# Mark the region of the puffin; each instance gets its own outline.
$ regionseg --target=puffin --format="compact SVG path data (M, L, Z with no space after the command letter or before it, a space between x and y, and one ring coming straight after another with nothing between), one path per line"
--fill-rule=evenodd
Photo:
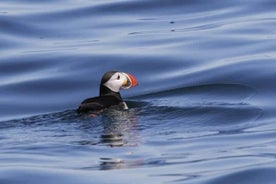
M127 105L123 100L120 94L120 89L128 89L138 85L137 79L132 75L131 74L118 71L108 71L103 75L100 83L99 96L85 99L86 100L82 101L77 110L78 113L92 113L92 115L96 116L96 113L100 112L106 109L110 108L114 106L119 107L119 109L128 109Z

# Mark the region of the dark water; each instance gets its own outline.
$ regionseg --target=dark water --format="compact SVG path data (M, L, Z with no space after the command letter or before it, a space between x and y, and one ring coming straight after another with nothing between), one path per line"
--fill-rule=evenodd
M141 0L106 1L86 0L1 0L0 5L0 144L0 183L16 184L57 183L187 183L226 184L239 183L245 184L276 183L276 113L276 71L276 3L272 0L233 1L177 0L173 1ZM74 112L81 100L98 94L98 84L102 74L109 70L118 70L131 73L138 79L140 86L121 92L131 109L125 111L107 111L94 118L80 116Z

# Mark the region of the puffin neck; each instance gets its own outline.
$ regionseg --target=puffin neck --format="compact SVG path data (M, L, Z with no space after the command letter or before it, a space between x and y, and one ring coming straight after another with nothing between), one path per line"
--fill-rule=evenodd
M115 92L111 90L107 87L103 85L101 85L100 88L100 96L102 96L111 95L116 97L121 101L123 101L119 92Z

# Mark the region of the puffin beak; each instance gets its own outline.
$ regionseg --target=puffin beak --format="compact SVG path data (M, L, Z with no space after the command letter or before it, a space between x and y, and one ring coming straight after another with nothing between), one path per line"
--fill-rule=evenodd
M128 89L137 85L138 85L138 83L136 79L133 75L126 73L122 73L126 78L126 82L125 80L122 86L123 89Z

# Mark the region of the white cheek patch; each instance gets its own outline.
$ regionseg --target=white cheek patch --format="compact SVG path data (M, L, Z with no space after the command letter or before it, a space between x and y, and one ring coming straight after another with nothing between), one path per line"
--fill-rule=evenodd
M116 73L105 83L103 85L107 87L111 90L115 92L119 92L119 91L122 86L125 79L123 78L126 77L122 75L118 72ZM118 75L120 75L120 79L118 79Z

